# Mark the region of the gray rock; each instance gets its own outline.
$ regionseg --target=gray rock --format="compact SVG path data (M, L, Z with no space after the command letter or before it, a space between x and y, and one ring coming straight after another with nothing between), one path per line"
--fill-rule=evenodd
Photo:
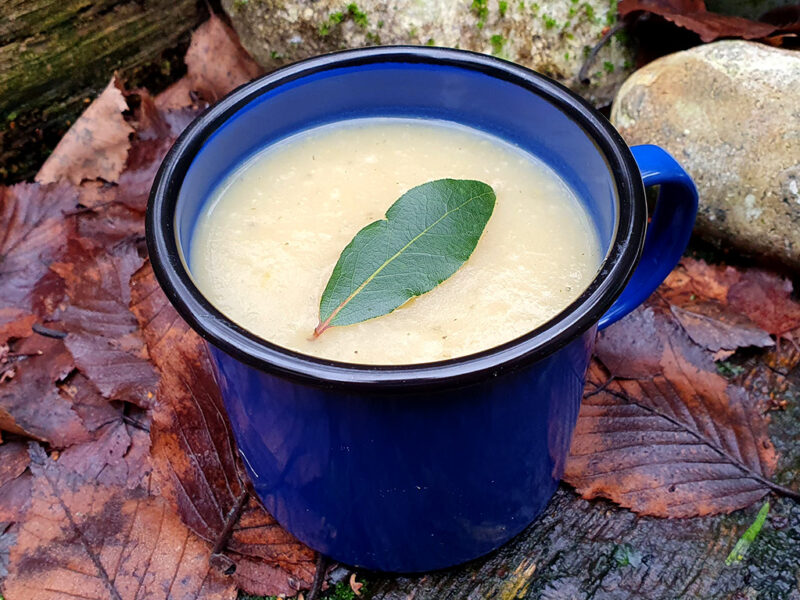
M345 0L222 0L223 5L240 37L243 45L261 65L269 69L299 59L333 50L371 45L408 44L447 46L494 54L544 73L575 89L597 104L608 104L627 74L631 72L632 52L623 42L623 35L616 36L602 49L593 65L588 86L578 83L577 76L588 52L616 20L616 0L541 0L537 2L514 0L360 0L353 4Z
M623 84L612 107L611 120L630 144L653 143L668 149L693 177L700 192L700 208L696 229L700 235L746 251L778 259L793 268L800 269L800 53L742 41L721 41L664 57L637 71Z

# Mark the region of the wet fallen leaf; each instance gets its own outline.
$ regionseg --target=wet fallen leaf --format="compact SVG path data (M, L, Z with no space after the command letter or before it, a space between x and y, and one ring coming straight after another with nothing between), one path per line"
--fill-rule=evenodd
M77 185L84 180L101 179L108 182L115 182L124 168L130 143L129 137L134 131L121 114L129 108L114 76L100 95L89 106L63 137L37 174L35 180L40 183L50 183L65 180Z
M184 522L201 537L214 544L225 527L227 518L246 489L241 477L242 470L212 371L207 346L180 318L162 293L148 264L139 271L132 282L132 309L138 318L153 361L161 375L151 429L152 453L156 477L162 495L176 505ZM315 570L313 552L284 531L258 503L250 502L245 508L227 544L228 553L237 565L242 561L242 572L236 576L240 586L251 594L294 594L299 588L310 584Z
M723 265L710 265L700 259L684 258L659 289L659 297L672 305L688 309L694 304L716 303L725 314L725 319L744 319L773 335L782 336L800 327L800 303L793 296L793 287L791 281L779 275L757 268L742 270Z
M618 8L620 16L624 17L633 12L644 11L661 16L679 26L697 33L703 42L709 42L722 37L732 37L746 39L758 39L767 37L774 34L779 28L772 24L748 19L741 17L720 14L707 11L704 0L620 0Z
M586 498L604 496L639 513L665 517L686 517L727 512L748 506L778 486L769 481L778 459L766 431L766 424L755 401L744 390L717 374L708 351L694 343L667 309L651 306L641 309L600 335L597 347L598 360L593 362L564 478ZM650 340L646 346L633 347L625 342L632 337ZM628 365L644 361L648 369L629 369Z
M17 339L27 337L33 333L32 327L36 320L36 316L29 313L24 310L12 307L2 307L0 310L0 345L4 344L12 339Z
M0 535L4 532L7 524L16 522L25 510L30 494L31 477L27 471L30 463L27 446L25 443L15 441L0 444ZM0 577L3 576L2 558L0 558Z
M19 476L26 470L30 462L26 445L21 442L7 442L0 445L0 488Z
M156 385L156 376L148 360L136 319L129 309L130 295L129 279L143 263L136 240L124 241L108 250L89 248L74 238L68 245L68 250L62 262L52 264L50 268L64 279L70 303L59 316L59 323L67 333L65 342L78 367L106 397L135 403L141 406L147 405Z
M790 281L775 274L760 270L753 269L745 272L737 283L733 284L728 292L728 301L731 308L749 316L752 321L773 335L780 336L800 327L800 304L792 298L793 287Z
M13 347L16 355L14 362L2 368L14 368L14 377L0 384L0 429L48 442L55 447L61 448L89 439L89 432L74 409L71 399L60 391L58 383L65 380L74 369L74 362L62 340L37 336L24 339Z
M136 598L167 599L233 599L237 595L230 579L216 574L208 566L208 546L185 527L164 499L148 495L144 487L130 488L98 481L94 473L84 473L48 458L41 448L33 447L31 470L34 476L31 503L19 525L14 545L10 548L8 574L4 584L4 593L15 600L59 600L65 598L132 600Z
M767 347L775 344L767 332L762 329L745 316L733 311L714 301L704 302L693 302L683 306L671 306L672 313L693 341L711 351L716 353L721 350L732 351L742 347Z
M0 306L27 312L42 317L50 314L63 297L63 285L58 277L49 273L49 265L60 257L67 238L74 230L74 223L64 215L76 207L78 192L69 185L57 185L19 184L12 187L0 188L0 299Z

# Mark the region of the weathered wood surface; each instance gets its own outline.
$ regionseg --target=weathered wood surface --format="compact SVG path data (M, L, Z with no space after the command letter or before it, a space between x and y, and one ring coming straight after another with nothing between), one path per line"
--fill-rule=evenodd
M205 5L197 0L0 0L0 149L0 183L33 176L47 148L52 148L74 119L85 108L87 99L92 98L104 88L115 69L129 69L159 60L162 52L188 39L189 32L206 16Z
M377 578L369 582L372 600L511 600L515 599L546 600L696 600L800 600L800 505L790 499L769 498L772 505L767 522L743 562L726 567L725 557L756 516L760 504L726 516L689 519L664 519L641 517L605 501L584 501L567 486L562 485L544 514L519 537L489 557L456 569L415 577ZM776 480L796 488L800 478L800 373L790 372L788 379L764 366L757 356L744 361L745 370L738 376L745 386L786 402L785 409L771 412L770 435L782 456Z

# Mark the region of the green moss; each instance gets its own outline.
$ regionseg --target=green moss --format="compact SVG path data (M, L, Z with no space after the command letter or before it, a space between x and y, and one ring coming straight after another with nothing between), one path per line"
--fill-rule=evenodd
M520 11L524 11L525 7L525 3L524 0L519 0L518 7Z
M270 52L270 55L271 59L275 60L279 60L283 58L282 54L274 50Z
M428 46L435 46L435 42L433 38L429 38L426 43L425 45Z
M565 52L564 56L565 60L569 60L570 58L570 54L569 52Z
M472 0L470 8L471 12L479 18L477 24L478 28L482 28L484 26L489 14L488 4L488 0Z
M593 23L598 23L599 21L596 15L594 8L588 3L584 2L582 6L586 15L588 20Z
M538 15L540 8L539 4L535 2L534 1L531 5L531 12L532 12L534 16Z
M347 7L347 11L352 18L355 24L362 28L366 28L368 24L368 19L366 14L364 11L360 10L356 3L350 3Z
M734 364L729 361L721 361L716 363L716 368L718 373L724 376L729 378L736 377L742 374L745 370L742 366Z
M505 16L508 9L508 2L504 0L500 0L499 5L499 11L500 17L504 17Z
M608 61L604 61L603 66L605 72L610 74L614 72L615 68L614 64L612 62Z
M337 11L330 14L327 20L320 24L318 30L319 37L325 37L331 33L335 27L341 23L347 18L351 18L355 24L362 28L368 27L368 19L366 13L361 10L356 3L351 3L346 6L346 11ZM382 22L380 22L378 27L382 26Z
M496 56L501 54L504 46L507 40L501 34L496 34L490 37L490 41L492 48L492 54Z
M544 22L546 29L551 29L557 26L557 24L558 24L556 19L552 17L547 15L543 15L542 18Z
M610 0L609 6L610 6L608 13L606 15L606 24L610 26L617 22L618 6L618 0Z

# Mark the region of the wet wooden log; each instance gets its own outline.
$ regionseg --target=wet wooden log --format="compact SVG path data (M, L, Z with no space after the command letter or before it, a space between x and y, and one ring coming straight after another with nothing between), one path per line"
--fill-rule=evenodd
M189 33L206 15L205 4L197 0L0 0L0 154L0 182L14 181L32 176L48 149L53 147L89 100L103 89L116 69L126 73L149 64L169 75L168 70L182 67L182 51L174 63L164 62L163 52L188 41Z

